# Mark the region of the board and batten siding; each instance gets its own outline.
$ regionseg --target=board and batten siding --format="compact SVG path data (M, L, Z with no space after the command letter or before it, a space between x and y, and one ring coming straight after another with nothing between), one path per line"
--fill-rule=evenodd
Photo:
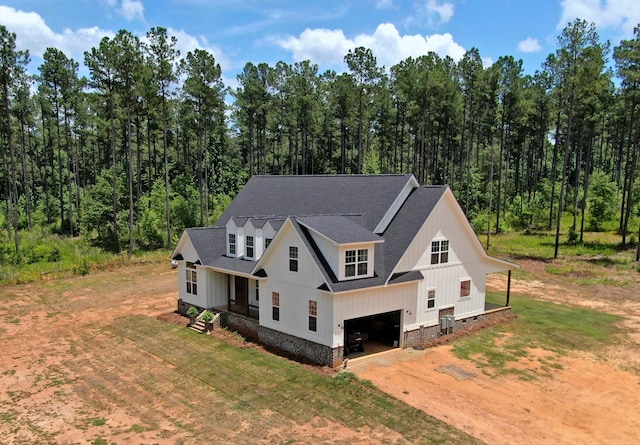
M227 274L209 269L205 269L206 273L207 291L207 308L219 307L227 305L228 279L229 279Z
M377 314L401 310L401 326L415 325L417 311L416 300L419 285L415 282L401 284L341 293L334 295L334 310L333 315L335 322L333 329L333 347L343 346L344 338L344 321Z
M479 315L484 312L486 274L492 271L488 263L489 259L485 256L475 234L470 230L466 219L449 189L436 205L401 259L396 270L420 270L425 278L419 285L418 309L419 317L416 321L416 326L424 325L429 326L439 323L438 316L438 309L454 307L454 313L457 318ZM438 240L449 240L448 262L443 264L431 264L431 243ZM471 292L468 297L460 298L460 282L467 279L471 280ZM427 292L430 288L436 290L435 308L427 310ZM405 325L406 330L412 327Z
M263 267L267 274L268 278L260 288L260 325L298 337L306 339L323 345L332 346L333 339L331 326L333 322L331 318L332 312L332 299L329 293L318 290L318 287L324 283L323 277L313 259L295 230L289 225L285 225L281 229L275 245L269 247L276 249L269 256ZM308 329L309 306L309 300L317 301L317 331L313 332ZM294 246L298 248L298 272L289 271L289 246ZM274 321L272 317L272 292L278 292L280 301L280 321Z
M205 277L207 271L202 267L196 265L197 281L197 295L186 292L186 262L191 261L190 259L186 261L179 261L178 268L178 275L179 297L183 302L203 308L207 308L207 294L208 290L207 281Z

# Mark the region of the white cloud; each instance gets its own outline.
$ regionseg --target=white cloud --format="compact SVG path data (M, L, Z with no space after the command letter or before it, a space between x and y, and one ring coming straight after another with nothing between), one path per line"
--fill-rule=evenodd
M361 34L352 39L347 38L341 30L315 29L307 29L297 37L292 36L276 41L279 46L292 52L294 61L309 60L316 64L333 66L340 65L349 50L361 46L370 48L377 59L378 65L383 65L388 68L409 57L417 57L432 51L443 57L449 56L456 60L461 59L465 52L464 48L455 42L451 34L436 34L425 36L417 34L401 36L393 24L386 23L379 25L373 34Z
M354 41L346 38L342 30L316 29L311 29L307 28L301 33L299 37L290 36L283 40L282 39L275 41L279 46L292 52L294 61L309 60L317 64L335 65L341 63L350 48L355 48Z
M209 44L206 38L202 36L198 37L193 36L187 33L183 30L176 30L171 28L167 28L167 34L170 36L175 36L177 40L176 50L177 48L180 52L180 57L184 58L190 50L192 52L196 49L206 50L213 55L216 61L221 67L223 71L231 68L231 62L222 52L217 46ZM142 39L146 42L146 37Z
M636 0L609 0L605 1L597 0L564 0L561 2L562 16L556 28L563 29L568 23L577 18L583 19L589 22L593 22L600 28L612 28L618 30L627 37L632 37L634 28L640 21L640 9Z
M426 6L427 11L430 19L436 18L438 24L448 23L454 14L454 5L449 2L438 3L438 0L428 0Z
M48 27L40 15L34 12L24 12L10 7L0 6L0 23L7 27L10 32L16 33L16 48L22 50L29 50L30 54L40 58L47 47L56 47L77 61L82 62L84 51L98 45L103 36L113 36L114 32L96 27L86 28L80 28L76 30L64 29L61 33L57 33Z
M535 38L528 37L518 43L518 50L522 52L528 53L540 51L541 47L539 41Z
M124 17L129 21L136 19L144 20L144 6L141 1L131 0L123 0L121 6L119 10L120 14Z

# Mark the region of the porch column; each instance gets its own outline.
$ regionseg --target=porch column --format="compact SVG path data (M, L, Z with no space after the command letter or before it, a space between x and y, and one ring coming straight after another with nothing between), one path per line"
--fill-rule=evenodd
M229 274L227 274L227 309L230 313L231 309L231 298L230 300L231 284L230 286L231 275Z
M507 286L506 301L505 306L509 306L510 300L510 295L511 277L511 270L508 270L508 279Z

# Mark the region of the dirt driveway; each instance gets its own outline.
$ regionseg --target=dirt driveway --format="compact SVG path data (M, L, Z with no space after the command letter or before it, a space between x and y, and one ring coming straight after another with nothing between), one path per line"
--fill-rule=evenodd
M384 354L350 361L349 369L361 378L370 380L381 389L418 408L490 444L630 444L640 442L640 376L622 369L629 366L639 369L640 361L638 346L640 342L640 305L637 283L605 292L596 286L585 288L563 284L561 280L543 274L544 264L534 261L522 261L522 267L544 277L544 281L512 281L512 291L558 302L587 306L627 317L623 323L629 330L634 348L630 350L629 342L605 352L606 362L587 353L553 358L558 368L551 378L542 377L533 381L524 381L512 376L492 378L486 375L471 362L455 358L447 344L422 351L394 350ZM518 364L523 370L541 368L548 351L535 350ZM507 288L503 277L493 276L488 286L495 290Z
M152 354L144 354L127 342L116 345L101 330L122 314L145 314L154 318L175 310L177 273L163 264L142 264L120 269L71 279L0 288L0 443L21 444L61 443L66 444L156 444L201 443L204 438L223 437L226 443L241 443L247 437L254 437L253 443L359 443L363 444L406 443L386 430L351 430L322 418L301 426L266 412L262 418L218 418L211 423L211 407L199 400L191 400L182 377ZM640 377L621 369L623 365L640 361L640 351L623 347L609 351L606 363L587 355L559 358L562 368L553 377L524 382L514 377L489 378L469 362L456 359L446 345L422 351L396 350L376 357L348 363L350 370L404 401L471 434L489 444L518 444L635 443L640 436ZM514 291L564 301L580 302L616 313L627 312L627 324L639 345L640 302L625 294L605 296L595 288L589 296L546 279L542 282L512 282ZM533 351L534 359L523 361L520 366L537 367L545 351ZM162 389L148 385L145 375L166 383ZM489 284L496 289L505 285L498 276ZM624 288L634 295L640 295L637 285ZM534 262L522 264L524 269L541 267ZM445 370L460 369L466 379Z

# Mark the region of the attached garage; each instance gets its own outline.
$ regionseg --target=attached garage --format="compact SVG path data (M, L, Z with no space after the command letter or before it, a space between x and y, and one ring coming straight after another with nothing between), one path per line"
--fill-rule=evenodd
M353 353L363 353L367 354L400 346L401 322L401 311L398 310L354 319L346 320L344 326L345 337L344 342L345 347L344 354L346 356Z

